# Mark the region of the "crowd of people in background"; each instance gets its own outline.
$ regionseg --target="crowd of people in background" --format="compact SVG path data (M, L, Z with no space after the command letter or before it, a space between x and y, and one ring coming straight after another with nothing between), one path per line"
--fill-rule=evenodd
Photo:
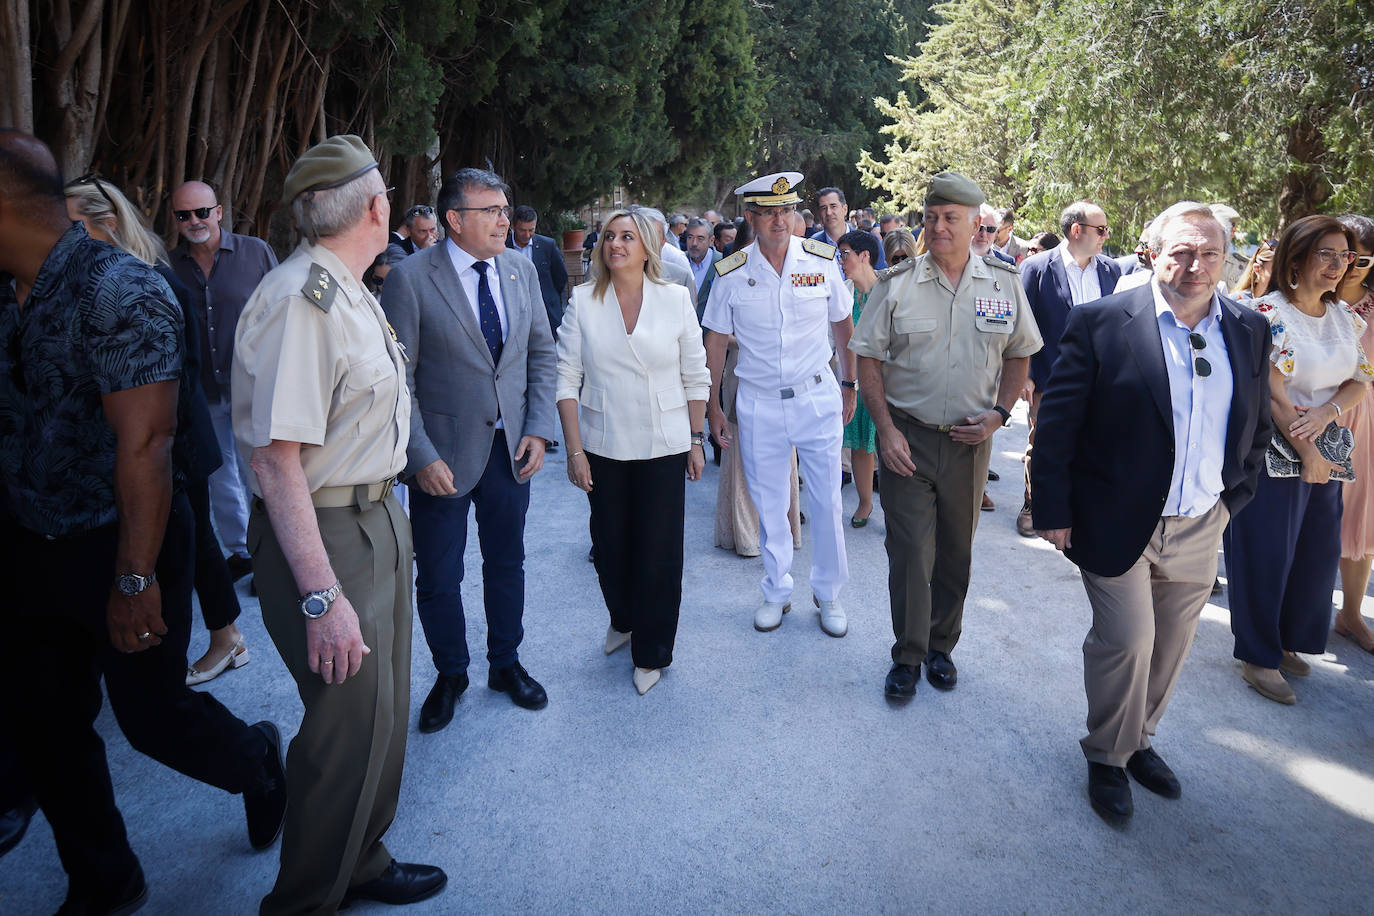
M979 514L996 510L986 491L994 436L1024 399L1029 430L1016 532L1049 541L1079 567L1094 616L1084 649L1089 803L1114 825L1132 817L1130 781L1177 799L1180 781L1151 745L1208 598L1226 588L1241 678L1263 697L1289 706L1333 629L1353 647L1374 653L1362 602L1374 558L1374 364L1374 221L1359 215L1301 217L1247 251L1241 216L1225 205L1180 201L1158 215L1119 258L1105 253L1115 230L1099 202L1067 200L1055 229L1019 237L1016 215L957 172L933 176L918 213L852 208L840 187L802 193L799 172L760 176L737 189L737 219L632 206L599 215L581 250L563 251L492 171L462 168L396 218L375 157L358 137L331 137L302 154L284 180L300 243L281 263L266 241L231 231L214 187L195 179L174 190L166 219L178 238L168 250L123 190L92 174L66 183L42 142L0 131L0 407L0 522L12 569L29 571L5 613L27 650L0 671L6 691L35 698L13 710L0 744L0 854L17 842L37 806L48 816L70 884L61 913L133 912L147 885L124 831L94 720L101 679L132 746L179 771L243 797L250 845L263 850L284 833L281 870L263 913L326 912L357 899L409 904L440 892L447 878L437 867L396 862L381 841L397 805L409 721L411 594L436 670L417 719L421 734L444 730L470 680L462 585L470 509L480 541L488 686L529 711L545 708L549 694L521 663L529 481L563 447L568 480L588 497L590 557L607 611L606 655L628 645L638 694L659 684L672 663L682 597L686 485L718 463L714 544L763 565L753 630L772 633L793 609L793 553L807 527L813 543L808 583L820 631L844 638L847 551L881 506L894 642L883 694L905 704L921 679L951 691ZM197 686L249 663L234 583L248 577L306 710L288 757L271 721L248 726ZM188 664L193 592L210 639L204 655ZM840 490L852 483L859 499L845 525ZM1331 591L1338 574L1346 599L1332 620Z

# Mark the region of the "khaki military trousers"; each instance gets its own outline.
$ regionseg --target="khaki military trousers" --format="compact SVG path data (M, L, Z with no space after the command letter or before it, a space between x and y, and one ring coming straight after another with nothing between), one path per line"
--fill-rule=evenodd
M260 500L253 500L248 538L264 621L273 641L296 682L305 709L299 732L290 743L286 766L288 803L277 882L260 906L263 914L333 914L349 887L380 876L392 859L381 839L395 816L402 776L409 710L412 608L412 547L410 525L393 494L363 507L315 509L320 531L330 561L358 617L363 641L370 648L357 675L338 685L328 685L308 668L305 620L299 609L299 590Z
M904 478L883 464L879 482L886 529L885 545L889 561L889 591L894 638L892 657L895 663L919 667L929 651L952 652L960 637L964 604L970 578L971 551L990 461L992 436L975 447L957 443L946 433L930 428L891 408L892 421L909 446L915 474Z
M1085 687L1088 701L1087 736L1079 742L1088 761L1122 768L1134 752L1148 748L1178 679L1217 573L1217 554L1229 513L1221 500L1200 518L1170 517L1160 519L1141 557L1121 576L1107 577L1081 572L1093 614L1093 625L1083 645Z

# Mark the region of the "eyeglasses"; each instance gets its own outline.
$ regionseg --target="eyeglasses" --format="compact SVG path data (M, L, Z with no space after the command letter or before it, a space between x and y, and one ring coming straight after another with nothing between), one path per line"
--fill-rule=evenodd
M427 205L413 205L407 209L404 216L407 220L412 219L417 216L423 216L429 218L434 217L434 209Z
M1194 368L1197 375L1203 378L1210 376L1212 369L1210 363L1199 354L1207 345L1205 338L1198 332L1189 332L1188 339L1191 347L1196 353L1194 361Z
M193 214L197 219L204 220L208 218L218 205L197 208L186 210L177 210L173 211L175 218L180 222L186 222L190 220Z
M88 183L92 184L110 206L112 213L118 214L118 210L112 197L105 189L100 180L96 172L90 172L69 183L66 187L68 189Z
M890 265L894 266L909 258L909 255L902 253L896 253L889 260Z
M1039 253L1044 250L1038 245L1033 245L1035 244L1027 246L1026 252L1027 250L1027 255L1031 255Z
M460 211L469 211L480 212L490 217L503 217L509 221L514 209L509 205L503 206L493 206L483 207L455 207L449 209Z
M841 259L856 254L852 249L838 248L838 254Z
M1090 228L1096 231L1099 236L1105 238L1110 234L1110 230L1109 226L1105 225L1100 226L1086 223L1078 223L1078 225Z
M1351 263L1357 269L1366 269L1374 267L1374 255L1357 256Z
M983 234L994 235L998 231L998 227L990 227L981 225L977 227L976 233Z
M1324 248L1314 251L1316 257L1328 266L1351 265L1358 257L1357 253L1351 250L1340 251Z

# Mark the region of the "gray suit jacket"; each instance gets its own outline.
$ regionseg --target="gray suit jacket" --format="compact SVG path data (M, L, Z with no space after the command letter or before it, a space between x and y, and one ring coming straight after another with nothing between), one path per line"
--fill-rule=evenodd
M523 435L554 439L556 364L554 346L536 269L526 258L508 250L496 256L495 263L509 328L498 366L494 364L474 313L454 269L445 242L421 251L399 263L387 277L381 304L407 354L407 380L412 398L411 429L406 472L410 476L440 458L449 465L459 495L474 489L489 459L498 417L503 421L513 472L516 468L514 453Z

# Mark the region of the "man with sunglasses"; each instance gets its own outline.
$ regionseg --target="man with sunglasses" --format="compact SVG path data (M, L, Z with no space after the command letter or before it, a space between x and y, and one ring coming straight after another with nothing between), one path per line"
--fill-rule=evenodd
M1215 578L1218 552L1225 523L1254 496L1261 459L1271 436L1268 358L1270 333L1261 315L1215 293L1227 250L1223 227L1205 205L1182 201L1162 213L1152 229L1153 277L1149 284L1073 309L1061 338L1050 384L1039 406L1039 436L1033 465L1034 528L1079 567L1092 611L1092 627L1083 645L1088 734L1080 742L1089 766L1088 795L1093 809L1110 824L1123 825L1134 813L1127 772L1148 790L1171 799L1181 796L1178 780L1150 744L1172 693Z
M1060 226L1063 240L1057 247L1024 260L1020 266L1022 286L1044 341L1044 348L1030 359L1029 433L1025 457L1025 488L1023 505L1016 520L1016 530L1024 537L1033 537L1031 465L1035 444L1038 438L1037 423L1038 410L1057 354L1058 342L1071 309L1113 292L1121 274L1120 265L1100 252L1110 232L1104 210L1090 201L1080 199L1061 211Z
M191 295L192 318L198 322L201 342L200 379L209 406L221 454L221 465L209 478L211 505L216 530L235 582L253 571L246 541L250 497L246 468L235 447L232 427L230 386L236 325L247 301L260 282L278 263L274 252L263 240L222 229L223 208L213 188L201 181L187 181L177 188L171 197L171 213L181 241L168 253L172 268Z
M970 245L970 251L978 258L993 256L1015 268L1017 260L997 249L995 242L1000 226L999 212L985 203L979 209L980 221Z

